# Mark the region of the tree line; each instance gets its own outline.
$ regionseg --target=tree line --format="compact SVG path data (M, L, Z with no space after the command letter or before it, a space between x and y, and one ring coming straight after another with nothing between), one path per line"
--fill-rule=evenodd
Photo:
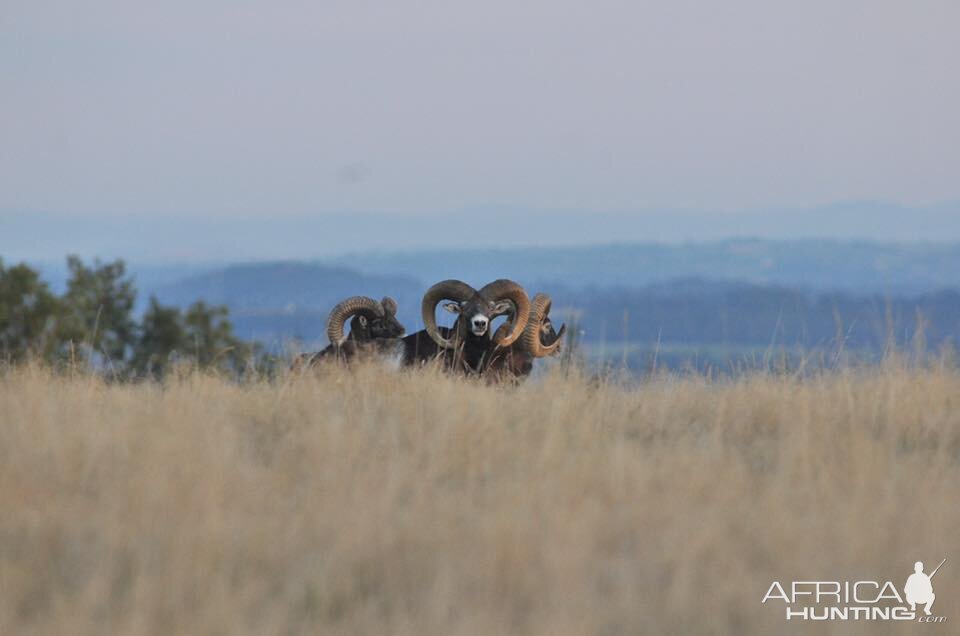
M178 307L164 305L152 296L144 314L137 320L134 313L137 291L123 261L85 263L75 255L67 258L68 276L64 293L57 295L34 269L23 263L8 267L0 259L0 358L8 363L17 363L33 358L53 364L84 364L117 377L161 377L177 364L241 375L262 353L258 344L243 341L235 335L227 308L196 301L183 310Z

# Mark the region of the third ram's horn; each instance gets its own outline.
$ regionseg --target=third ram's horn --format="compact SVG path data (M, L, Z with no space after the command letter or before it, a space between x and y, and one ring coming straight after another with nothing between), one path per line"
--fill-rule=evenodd
M363 296L355 296L347 299L336 305L330 312L327 323L327 335L330 343L336 346L342 344L344 340L344 325L347 319L356 314L362 315L370 320L383 315L383 308L380 303L371 298Z

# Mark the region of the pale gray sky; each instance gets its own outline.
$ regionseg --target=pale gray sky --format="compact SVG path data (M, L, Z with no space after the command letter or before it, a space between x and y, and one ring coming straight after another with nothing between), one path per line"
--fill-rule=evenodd
M915 206L960 199L960 1L859 0L596 1L372 2L362 0L154 2L127 0L3 0L0 15L0 210L77 215L205 215L228 218L268 215L332 215L356 209L379 214L426 214L486 205L557 209L629 209L762 210L866 199Z

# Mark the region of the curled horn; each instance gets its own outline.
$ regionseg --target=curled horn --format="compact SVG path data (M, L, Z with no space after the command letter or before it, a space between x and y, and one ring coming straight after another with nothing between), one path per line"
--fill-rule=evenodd
M383 316L383 308L380 303L371 298L363 296L355 296L347 299L336 305L329 314L327 322L327 335L331 344L338 346L344 342L344 325L347 319L356 314L363 314L370 318Z
M499 347L507 347L514 343L522 334L529 320L530 303L529 299L521 286L515 282L505 279L499 279L484 286L479 293L486 298L494 301L509 300L513 305L514 310L510 321L513 327L509 334L493 340Z
M549 356L556 352L559 348L567 326L562 324L555 340L551 343L544 344L541 339L541 330L542 324L549 314L552 303L550 295L539 293L533 298L530 319L524 331L521 342L521 346L537 358Z
M460 302L467 300L477 293L475 289L462 281L450 279L435 284L425 293L421 305L422 317L426 330L430 336L440 347L449 349L454 347L454 343L440 335L437 326L435 313L437 304L444 299Z

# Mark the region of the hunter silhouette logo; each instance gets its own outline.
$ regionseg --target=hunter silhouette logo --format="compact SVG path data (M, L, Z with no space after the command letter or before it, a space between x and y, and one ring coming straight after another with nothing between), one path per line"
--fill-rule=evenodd
M897 587L890 581L859 580L831 581L806 580L787 582L773 581L762 600L763 605L771 601L783 601L786 620L839 621L871 621L878 620L913 621L923 623L945 623L948 617L931 615L936 597L931 580L947 560L946 557L929 575L924 572L924 564L918 561L914 565L914 572L907 580L903 588L904 596L900 595ZM918 616L917 605L923 607L923 614Z
M925 605L924 612L927 616L931 616L931 609L936 597L933 590L931 580L946 560L945 558L929 576L923 572L924 564L919 561L915 563L914 572L907 580L904 589L907 603L910 604L912 611L916 611L917 604Z

